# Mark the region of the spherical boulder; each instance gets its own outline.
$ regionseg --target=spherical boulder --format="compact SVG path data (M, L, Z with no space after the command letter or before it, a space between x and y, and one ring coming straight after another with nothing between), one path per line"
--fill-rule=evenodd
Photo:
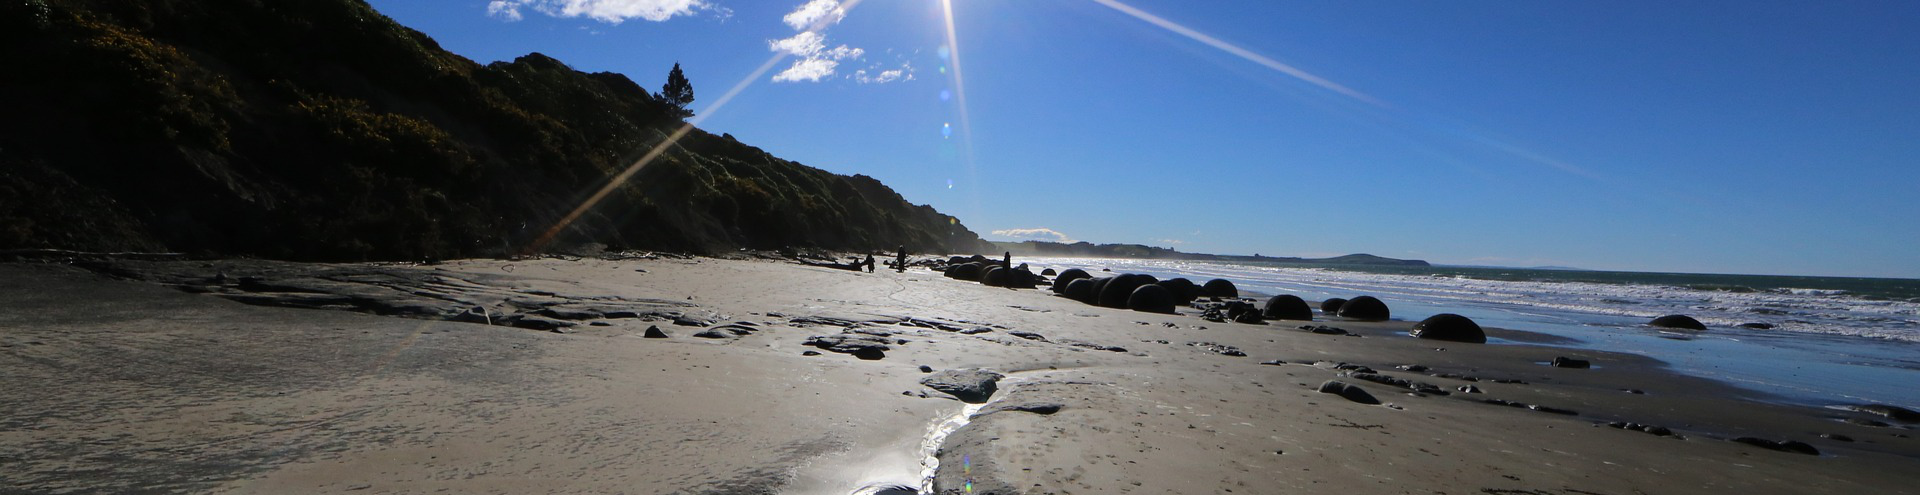
M1409 332L1410 336L1418 338L1467 343L1486 343L1486 337L1482 328L1469 318L1460 315L1448 313L1443 313L1429 317L1414 325Z
M946 272L946 276L960 280L977 281L981 274L981 266L973 263L964 263L950 266Z
M1338 316L1358 320L1384 321L1390 318L1390 311L1387 305L1372 296L1358 296L1348 300L1339 306Z
M1170 293L1174 296L1176 305L1182 305L1189 304L1199 297L1200 293L1200 288L1188 279L1182 278L1176 278L1158 282L1156 284L1168 289Z
M1088 304L1093 305L1098 305L1099 300L1099 296L1104 290L1107 285L1113 281L1115 277L1099 277L1090 279L1094 282L1093 288L1093 292L1090 298L1084 301Z
M1656 318L1648 324L1655 327L1695 330L1707 330L1706 326L1694 318L1684 315L1667 315Z
M1016 289L1031 289L1035 288L1038 276L1026 269L1022 268L1015 268L1008 270L1002 269L1007 272L1006 279L1001 287Z
M995 265L989 267L979 276L979 281L984 285L998 287L1002 287L1006 285L1012 272L1006 268Z
M1303 300L1297 296L1284 294L1274 296L1266 301L1262 314L1265 319L1274 320L1300 320L1309 321L1313 320L1311 307Z
M1145 284L1139 286L1132 292L1127 301L1127 307L1135 311L1170 314L1176 314L1173 294L1164 287L1154 284Z
M1236 286L1230 281L1223 279L1213 279L1208 281L1203 285L1201 294L1206 296L1227 298L1238 297L1238 292Z
M1343 304L1347 302L1347 299L1335 297L1325 300L1320 305L1322 313L1329 315L1336 315Z
M1073 280L1067 286L1061 294L1071 299L1087 304L1092 304L1096 301L1098 293L1097 289L1101 282L1097 279L1086 278Z
M1083 270L1075 268L1062 271L1054 278L1053 285L1053 292L1058 293L1064 293L1068 284L1074 280L1092 278L1089 274Z
M1042 270L1041 275L1046 276L1056 276L1056 271L1051 268L1047 268Z
M1124 309L1128 307L1127 302L1134 290L1140 286L1154 283L1158 280L1149 275L1137 274L1123 274L1113 279L1101 289L1097 302L1099 306Z

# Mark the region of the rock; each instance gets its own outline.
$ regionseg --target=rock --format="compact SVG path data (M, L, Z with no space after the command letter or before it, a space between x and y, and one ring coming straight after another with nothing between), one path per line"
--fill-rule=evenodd
M1666 315L1654 319L1648 324L1655 327L1696 330L1707 330L1706 326L1694 318L1684 315Z
M1863 418L1846 418L1845 422L1858 425L1873 427L1892 427L1889 423Z
M1276 359L1274 360L1264 361L1258 364L1264 365L1279 366L1287 364L1285 361Z
M1855 440L1848 436L1841 434L1835 434L1829 433L1827 434L1820 434L1821 438L1842 442L1854 442Z
M1186 345L1197 347L1220 355L1232 357L1243 357L1247 355L1238 348L1234 346L1227 345L1210 342L1190 342Z
M885 337L854 333L843 333L841 334L809 337L803 344L834 352L850 354L864 360L875 360L885 358L885 351L892 349L887 345L893 342Z
M1073 300L1087 304L1094 304L1097 300L1097 288L1100 283L1095 279L1084 278L1073 280L1067 284L1063 295Z
M1026 268L1024 266L1008 270L1003 287L1015 289L1031 289L1035 288L1039 277Z
M1008 333L1010 335L1028 340L1043 341L1048 341L1045 337L1038 333L1023 331L1013 331Z
M1347 300L1343 298L1331 298L1322 302L1320 305L1321 310L1323 314L1332 315L1336 315L1339 309Z
M1201 289L1188 279L1182 278L1176 278L1159 282L1156 284L1168 289L1174 296L1176 305L1183 305L1190 304L1200 296Z
M656 339L669 338L669 335L659 328L660 327L650 325L645 331L643 337Z
M932 373L933 369L929 366L926 365L922 365L917 368L923 373Z
M1483 392L1474 385L1457 386L1456 390L1462 393L1470 393L1477 394Z
M1099 293L1097 305L1105 307L1125 309L1129 307L1128 302L1134 290L1143 285L1152 284L1158 281L1153 276L1140 274L1123 274L1115 278L1104 286Z
M1325 393L1337 395L1354 402L1372 405L1380 404L1379 400L1363 389L1356 386L1333 380L1329 380L1322 383L1317 390L1321 393Z
M1259 311L1251 309L1251 304L1245 303L1238 303L1244 305L1248 308L1232 318L1236 323L1251 324L1260 324L1264 325L1264 319Z
M1201 288L1201 294L1212 297L1233 298L1238 297L1238 292L1236 286L1230 281L1223 279L1213 279L1206 282Z
M1004 287L1008 285L1012 271L1009 269L995 265L985 269L978 281L984 285L996 287Z
M1175 314L1175 298L1169 290L1159 285L1148 284L1138 286L1129 297L1127 301L1127 308L1137 311L1154 313Z
M1402 365L1394 367L1399 370L1416 373L1428 371L1430 368L1426 366L1417 364L1412 364L1408 365Z
M1010 411L1025 412L1043 415L1050 415L1056 413L1064 408L1064 404L1056 402L1022 402L1012 404L998 405L979 414L985 414L997 412Z
M1565 368L1586 369L1592 367L1588 360L1575 359L1562 356L1553 359L1550 363L1551 366Z
M1382 302L1371 296L1357 296L1346 301L1339 306L1338 316L1352 319L1374 321L1384 321L1390 318L1389 308Z
M589 322L589 326L604 327L612 326L612 323L603 321L593 321Z
M521 317L516 318L511 322L511 326L528 329L539 330L550 330L573 326L573 322L560 320L537 316L525 315L518 315Z
M720 329L706 329L695 333L691 336L698 338L715 339L725 339L735 337L732 333L727 332Z
M1348 335L1351 333L1343 329L1322 325L1304 325L1298 328L1316 334L1333 335Z
M1819 451L1811 445L1797 441L1788 441L1780 442L1754 437L1739 437L1732 440L1732 441L1778 451L1819 456Z
M1920 413L1902 407L1880 404L1847 406L1850 409L1859 412L1878 415L1897 421L1908 423L1920 422Z
M1262 316L1269 320L1295 320L1312 321L1313 313L1311 307L1303 300L1297 296L1284 294L1273 296L1267 300L1262 311Z
M483 307L476 306L456 314L448 318L450 321L470 323L486 324L489 325L493 324L493 315Z
M604 317L604 313L597 310L585 308L549 307L534 312L534 314L564 320L585 320L598 319Z
M997 381L1005 375L981 369L964 369L962 370L948 370L923 378L920 383L930 388L950 395L964 402L971 403L985 403L997 389Z
M1092 278L1086 271L1075 268L1060 272L1053 280L1052 291L1057 294L1063 294L1067 293L1068 285L1075 280Z
M1526 408L1535 411L1553 414L1568 415L1577 415L1578 413L1572 410L1557 408L1541 405L1527 405Z
M1742 328L1763 330L1776 328L1773 324L1753 322L1755 323L1743 323L1737 326Z
M1051 276L1056 276L1056 271L1051 268L1047 268L1042 270L1041 275L1046 276L1053 277Z
M822 354L819 351L808 350L801 353L804 356L818 356Z
M949 266L945 274L947 277L961 280L976 281L980 279L982 269L981 265L973 263L963 263Z
M1408 333L1412 336L1418 338L1467 343L1485 343L1486 337L1482 328L1470 319L1459 314L1443 313L1429 317L1414 325ZM1385 305L1381 305L1383 313ZM1346 310L1342 309L1343 317ZM1349 307L1355 303L1349 302ZM1361 296L1358 300L1367 296Z

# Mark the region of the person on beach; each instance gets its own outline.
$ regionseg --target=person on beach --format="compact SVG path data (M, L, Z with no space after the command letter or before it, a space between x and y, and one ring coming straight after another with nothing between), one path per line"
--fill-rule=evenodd
M1011 270L1012 269L1011 260L1011 255L1010 251L1004 252L1003 264L1002 262L1003 268Z
M904 245L900 245L897 250L897 256L895 266L897 272L903 273L906 267L907 255Z
M868 253L864 261L865 266L867 273L873 273L875 270L875 266L876 260L872 253Z

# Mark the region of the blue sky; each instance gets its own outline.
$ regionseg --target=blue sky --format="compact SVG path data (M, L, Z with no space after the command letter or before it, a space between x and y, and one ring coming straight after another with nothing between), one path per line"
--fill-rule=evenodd
M617 71L656 89L676 61L695 85L701 127L828 171L874 175L916 203L929 203L991 239L1038 238L1151 244L1192 252L1310 256L1363 252L1443 263L1694 272L1920 277L1920 29L1920 2L1787 2L1544 1L1355 2L1104 0L952 0L953 47L941 0L791 1L685 0L371 0L377 9L481 64L541 51L584 71ZM746 87L719 109L707 107L742 80Z

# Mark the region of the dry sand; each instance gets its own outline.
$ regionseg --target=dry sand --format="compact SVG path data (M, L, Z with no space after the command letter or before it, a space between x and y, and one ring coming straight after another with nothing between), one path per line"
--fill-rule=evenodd
M921 385L921 369L987 368L1008 374L990 403L941 445L938 493L1025 493L1910 493L1920 448L1905 425L1867 426L1865 414L1782 404L1755 393L1676 374L1641 356L1556 349L1546 336L1495 329L1496 345L1439 343L1406 337L1411 322L1318 321L1360 334L1336 337L1299 331L1295 321L1256 325L1204 322L1189 308L1177 317L1092 307L1037 291L990 288L925 271L858 273L769 261L700 259L544 260L510 262L474 260L435 265L303 265L245 261L0 264L0 493L186 492L191 493L848 493L863 485L920 483L921 445L932 425L958 413L964 404ZM635 314L580 319L563 333L429 319L438 311L472 306L496 316L543 307ZM811 336L841 334L847 324L891 341L885 359L863 360L802 345ZM1425 394L1339 375L1338 361L1451 390L1472 384L1484 393ZM1387 404L1367 406L1314 390L1329 378L1359 385ZM1728 441L1743 436L1807 442L1822 455L1781 452ZM1627 420L1670 428L1669 437L1596 425ZM732 321L746 334L708 340L691 334ZM1558 355L1591 359L1593 370L1542 365ZM1569 416L1483 402L1496 399L1577 411ZM998 408L1046 402L1062 406L1051 415ZM1247 356L1227 356L1191 342L1237 347ZM345 311L250 305L236 301L350 309ZM650 325L672 333L668 339L641 338ZM1478 382L1428 376L1436 371L1476 377ZM1394 370L1410 363L1433 368L1424 374Z

